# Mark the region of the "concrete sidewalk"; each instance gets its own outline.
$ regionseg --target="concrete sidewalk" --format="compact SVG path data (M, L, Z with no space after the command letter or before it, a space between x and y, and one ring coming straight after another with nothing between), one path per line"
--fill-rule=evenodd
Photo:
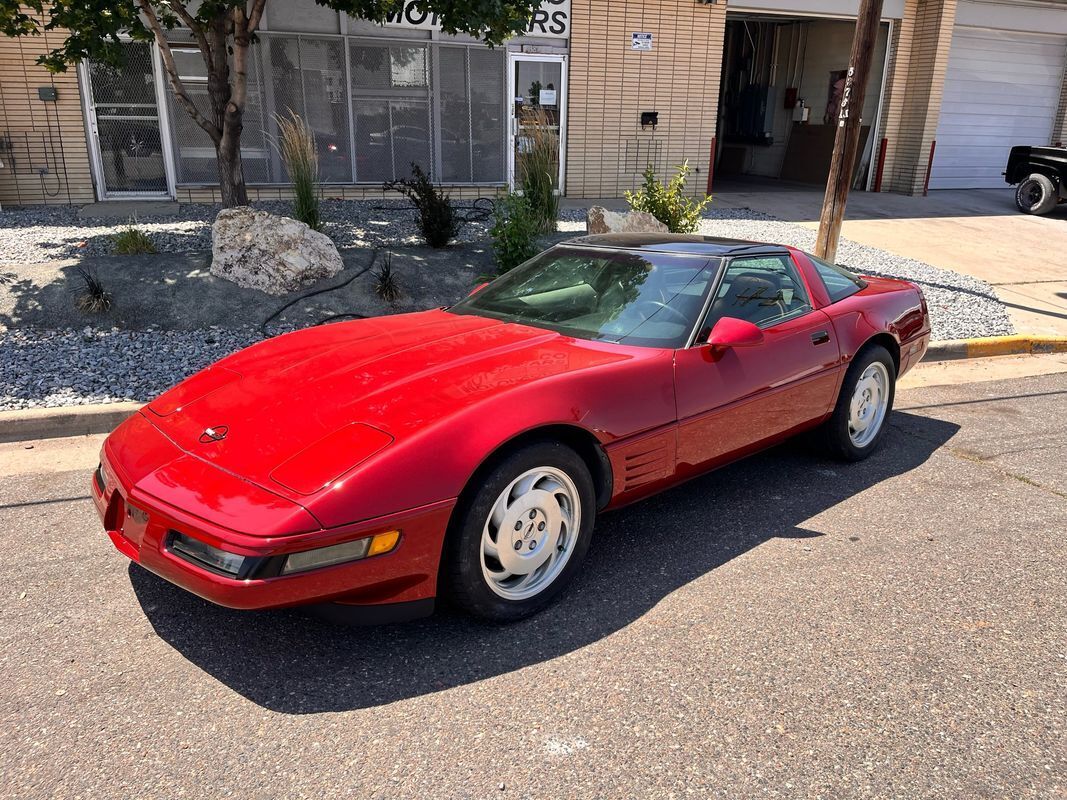
M1007 308L1017 332L1067 336L1067 204L1045 217L1028 216L1016 211L1012 188L992 190L932 191L926 198L883 193L854 192L849 198L842 235L848 239L979 278L993 285ZM824 192L819 189L769 183L721 181L714 192L715 204L727 208L749 208L816 229Z

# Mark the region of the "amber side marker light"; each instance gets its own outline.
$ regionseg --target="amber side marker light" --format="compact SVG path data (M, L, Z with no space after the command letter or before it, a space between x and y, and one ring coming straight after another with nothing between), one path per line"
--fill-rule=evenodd
M401 531L393 530L373 536L322 548L289 554L282 569L282 574L289 574L362 559L371 556L380 555L392 551L398 543Z

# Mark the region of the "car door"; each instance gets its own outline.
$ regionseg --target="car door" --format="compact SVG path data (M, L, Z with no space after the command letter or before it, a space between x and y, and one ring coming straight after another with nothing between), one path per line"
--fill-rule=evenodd
M735 257L727 265L694 346L677 351L675 363L676 395L679 421L678 438L678 468L681 473L722 463L824 416L832 409L839 379L840 357L837 338L828 315L814 307L810 292L789 254ZM702 344L717 321L725 316L751 321L763 330L763 342L747 347L720 348Z

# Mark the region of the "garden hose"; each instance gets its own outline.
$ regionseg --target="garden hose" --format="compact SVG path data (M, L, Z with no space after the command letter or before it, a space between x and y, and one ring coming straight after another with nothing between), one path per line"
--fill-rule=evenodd
M259 326L261 331L265 332L266 326L284 311L297 303L315 296L327 293L347 286L370 270L379 255L376 247L372 252L369 261L364 267L339 284L306 292L290 300L271 313ZM365 318L365 316L358 313L351 313L332 315L319 322L326 322L341 318Z

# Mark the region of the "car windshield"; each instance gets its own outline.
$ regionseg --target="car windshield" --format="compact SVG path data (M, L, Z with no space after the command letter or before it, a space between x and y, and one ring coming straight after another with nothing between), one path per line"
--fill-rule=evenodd
M706 291L722 260L699 256L561 246L551 249L498 278L483 289L452 307L454 313L479 315L558 331L578 338L608 341L639 346L676 348L684 345L703 307Z

